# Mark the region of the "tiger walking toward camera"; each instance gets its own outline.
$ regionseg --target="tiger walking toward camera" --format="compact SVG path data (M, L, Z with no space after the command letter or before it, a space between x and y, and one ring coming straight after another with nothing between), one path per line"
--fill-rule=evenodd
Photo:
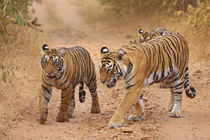
M92 99L92 104L91 113L99 113L100 109L98 97L97 92L96 73L95 69L94 64L87 50L82 47L78 46L70 48L49 49L47 45L43 45L43 51L44 53L41 59L42 74L41 77L41 90L39 99L40 119L40 123L44 123L46 121L48 113L48 103L50 99L52 92L52 87L56 87L57 89L61 89L61 100L60 109L56 119L59 122L64 122L68 121L68 119L72 117L74 111L75 105L75 99L74 95L75 91L75 86L80 83L79 90L79 98L80 102L84 102L85 98L84 83L88 86Z
M154 83L164 82L171 91L171 98L168 106L169 116L178 118L181 117L182 95L182 90L184 86L186 94L189 98L193 98L196 96L196 92L194 88L189 86L189 75L188 71L189 51L188 45L185 39L179 34L171 34L164 36L159 36L155 38L145 42L141 43L125 45L120 49L116 52L109 52L109 50L106 46L101 49L101 60L99 65L100 77L100 81L105 84L110 88L116 86L116 81L122 77L125 81L126 94L125 94L124 98L118 107L114 115L110 120L109 124L110 128L122 126L124 121L124 116L134 104L134 115L129 116L128 120L133 121L139 121L143 119L144 113L144 109L142 88L146 86L152 85Z

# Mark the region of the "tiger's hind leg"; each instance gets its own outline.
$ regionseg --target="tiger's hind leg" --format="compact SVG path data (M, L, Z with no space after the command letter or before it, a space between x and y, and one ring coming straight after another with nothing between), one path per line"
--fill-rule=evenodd
M137 102L134 107L134 115L130 115L128 118L129 121L140 121L144 120L144 107L143 98L143 94L142 94Z
M72 92L72 94L69 106L68 111L68 117L71 118L72 118L74 112L75 106L75 87L73 87Z
M88 83L86 83L87 87L88 87L91 94L92 100L91 114L92 113L100 113L100 108L98 96L97 91L97 85L96 80L92 80ZM94 78L92 79L97 79L95 78Z
M80 82L79 89L79 100L82 104L85 100L86 92L84 90L84 83L82 82Z
M174 103L174 88L170 88L171 93L170 98L170 100L168 106L168 110L169 112L172 111Z
M171 100L173 105L172 106L170 110L172 110L169 112L169 116L172 117L179 118L181 117L182 101L182 93L183 85L183 81L176 81L173 88L171 89L172 91L172 98Z

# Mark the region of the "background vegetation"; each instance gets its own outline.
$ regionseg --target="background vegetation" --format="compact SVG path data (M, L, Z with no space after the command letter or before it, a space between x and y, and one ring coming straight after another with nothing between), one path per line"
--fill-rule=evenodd
M204 25L206 25L210 27L210 0L145 0L99 0L102 7L106 9L106 10L110 10L120 14L120 15L137 14L143 11L144 12L159 12L157 13L173 16L179 16L188 18L187 23L192 25L194 27L200 27Z
M31 6L32 2L36 1L38 2L42 1L40 0L4 0L0 0L0 32L1 38L5 38L4 39L9 35L15 35L13 34L17 32L17 29L14 27L17 25L21 25L25 26L27 25L25 21L29 18L29 6ZM1 39L0 41L2 41Z

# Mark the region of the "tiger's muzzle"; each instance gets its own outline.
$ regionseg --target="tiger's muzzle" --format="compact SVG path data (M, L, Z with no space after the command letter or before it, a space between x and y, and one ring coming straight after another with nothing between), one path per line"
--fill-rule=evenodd
M115 79L105 82L107 87L110 88L114 87L116 85L116 81L118 80Z

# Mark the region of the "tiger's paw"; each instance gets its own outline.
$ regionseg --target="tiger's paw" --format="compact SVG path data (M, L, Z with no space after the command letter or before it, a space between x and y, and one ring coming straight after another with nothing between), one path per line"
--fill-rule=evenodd
M43 109L45 110L41 110L40 113L40 118L39 122L42 124L44 124L47 119L48 113L48 109Z
M168 112L171 112L173 108L173 104L174 104L171 100L168 105Z
M66 115L59 113L56 118L56 121L59 122L68 122L69 120L69 118L67 114Z
M129 121L134 121L135 122L144 120L144 116L134 115L130 115L128 118Z
M42 116L44 117L40 118L39 122L42 124L44 124L47 119L47 116Z
M181 112L175 111L171 111L169 114L170 117L179 118L181 117Z
M91 108L91 113L98 114L96 113L100 113L100 106L95 106Z
M172 110L169 114L170 117L179 118L181 117L181 109L177 108L176 108Z
M68 113L68 117L71 118L72 118L74 111L75 110L70 110Z
M112 128L121 127L122 126L124 122L123 119L116 119L112 117L109 123L109 127Z

